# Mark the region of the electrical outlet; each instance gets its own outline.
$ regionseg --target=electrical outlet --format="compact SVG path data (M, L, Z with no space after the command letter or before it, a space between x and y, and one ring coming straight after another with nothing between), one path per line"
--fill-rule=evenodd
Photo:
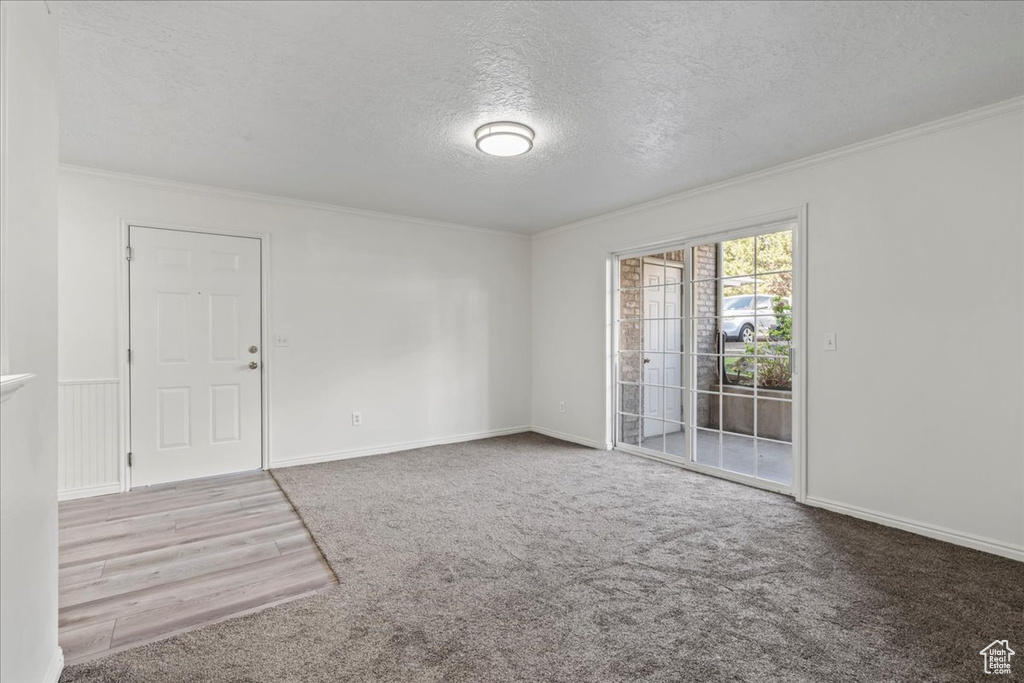
M290 341L288 336L284 334L277 334L275 337L275 347L290 347Z
M561 401L559 405L559 409L561 413L565 413L566 409L566 405L564 401Z
M830 332L825 334L824 347L824 351L837 351L837 341L835 332Z
M353 426L360 426L362 423L362 417L361 412L352 412L352 422Z

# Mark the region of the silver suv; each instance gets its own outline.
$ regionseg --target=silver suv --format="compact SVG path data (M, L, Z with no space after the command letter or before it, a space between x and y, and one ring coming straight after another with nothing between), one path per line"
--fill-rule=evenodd
M722 331L726 336L727 341L742 341L748 343L754 343L758 337L765 338L777 323L773 307L776 296L763 294L749 294L723 297L722 315ZM755 335L755 320L757 331ZM790 299L784 298L787 303Z

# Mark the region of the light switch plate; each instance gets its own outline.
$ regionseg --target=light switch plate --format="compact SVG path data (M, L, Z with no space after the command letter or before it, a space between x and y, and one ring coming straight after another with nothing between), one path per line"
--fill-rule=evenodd
M826 351L837 351L837 341L835 332L830 332L825 334L824 349Z

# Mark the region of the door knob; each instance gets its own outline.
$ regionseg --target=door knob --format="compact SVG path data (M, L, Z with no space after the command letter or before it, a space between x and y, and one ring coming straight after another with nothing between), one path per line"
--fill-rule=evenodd
M259 364L255 361L250 361L248 365L249 369L257 369Z
M651 362L651 359L649 358L644 358L643 360L643 364L647 364Z
M252 346L248 347L248 351L250 354L254 354L258 352L258 347L255 345L250 345Z

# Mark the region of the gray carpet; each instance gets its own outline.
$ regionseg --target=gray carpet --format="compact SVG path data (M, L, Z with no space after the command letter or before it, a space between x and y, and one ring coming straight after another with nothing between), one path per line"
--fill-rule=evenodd
M600 452L529 434L274 471L342 582L335 590L67 669L62 682L87 682L472 681L964 681L985 679L979 650L993 640L1007 638L1018 652L1009 681L1024 679L1024 564L795 504L791 499L623 454Z

